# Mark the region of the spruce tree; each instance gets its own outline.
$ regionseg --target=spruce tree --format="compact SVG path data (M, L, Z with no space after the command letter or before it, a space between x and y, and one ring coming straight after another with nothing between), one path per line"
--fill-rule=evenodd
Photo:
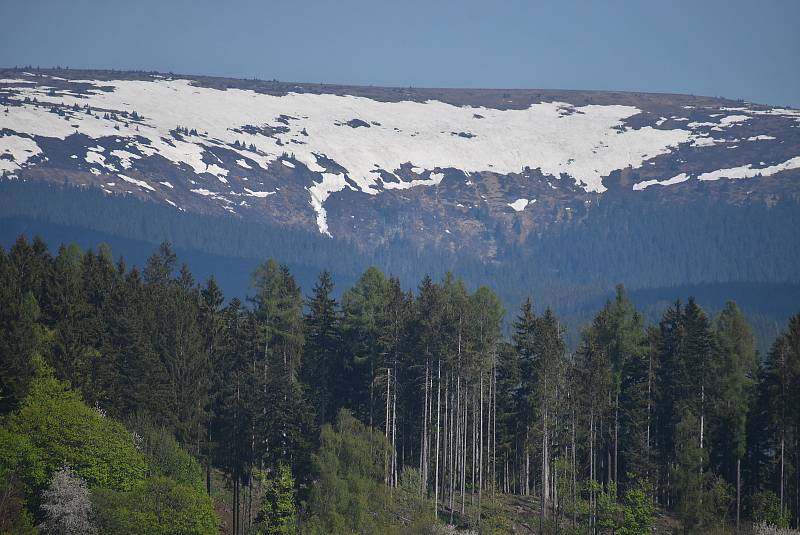
M735 302L729 300L721 313L714 320L714 331L717 343L716 348L718 353L715 373L720 385L718 394L713 398L713 436L710 455L713 469L735 488L737 497L736 516L738 527L741 514L741 466L746 450L747 416L757 378L758 360L755 344L755 339L744 315Z
M343 359L344 352L342 347L341 326L341 318L337 303L333 296L333 282L329 272L323 271L319 276L312 295L307 301L308 313L305 318L306 334L302 372L302 379L309 388L310 395L313 400L319 425L332 421L342 401L345 391L344 377L348 376L350 363Z

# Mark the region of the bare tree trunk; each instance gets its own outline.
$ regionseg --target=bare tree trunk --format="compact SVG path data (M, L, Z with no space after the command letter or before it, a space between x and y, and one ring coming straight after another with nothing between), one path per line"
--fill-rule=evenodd
M577 518L576 505L577 481L576 483L576 432L575 409L573 403L572 412L572 432L571 436L572 442L571 460L572 468L572 486L571 490L572 496L572 507L573 515L572 519L573 527L576 525Z
M492 469L492 492L494 497L494 488L497 483L496 470L497 457L496 446L496 422L497 398L496 394L497 386L496 373L497 375L496 366L496 351L493 355L492 380L493 384L492 395Z
M391 381L391 368L387 366L386 393L385 418L385 440L389 441L390 411L390 401L391 397L390 393ZM385 452L384 457L385 484L388 486L390 481L390 467L389 452Z
M471 504L474 504L475 494L476 467L477 459L477 432L478 434L477 425L477 397L473 391L472 430L472 450L471 448L472 458L471 483Z
M544 381L544 406L542 410L542 473L541 477L542 485L542 508L541 513L542 519L546 519L548 515L547 511L550 505L550 489L549 485L550 475L549 448L548 410L547 401L548 397L547 390L547 379L545 376Z
M457 483L457 479L456 472L460 472L461 452L460 453L462 419L460 393L460 370L457 375L456 394L456 423L454 441L456 456L451 472L451 494L450 498L451 520L451 525L453 514L454 504L455 486Z
M741 473L740 471L741 459L737 459L737 477L736 490L737 494L736 513L736 529L739 533L740 525L740 517L741 483Z
M456 400L454 405L454 401L451 397L450 407L451 413L450 448L450 461L448 466L449 476L449 501L448 505L450 510L450 524L454 523L453 522L454 494L455 476L455 470L457 462L458 452L458 446L457 446L460 415L458 411L458 403Z
M392 476L391 480L393 488L397 486L397 458L396 435L396 414L397 392L397 379L395 373L392 406L392 437L391 441L392 447L392 468L391 470Z
M435 506L435 518L438 518L438 506L439 496L438 492L439 488L439 474L440 440L440 413L441 405L440 407L441 395L441 360L439 360L437 378L437 409L436 432L436 447L435 470L434 502Z
M782 517L784 513L784 498L785 476L785 459L784 455L785 437L785 433L782 432L781 443L780 473L780 513Z
M651 414L652 392L652 347L648 352L648 373L647 396L647 412L646 441L647 474L649 477L650 463L651 433Z
M525 473L524 477L523 494L529 497L530 493L530 450L528 442L528 437L526 432L526 439L524 447L525 449Z
M374 427L373 417L374 409L374 386L375 380L374 363L373 359L370 359L370 385L369 408L369 428L371 433Z
M239 493L239 489L238 474L234 473L234 478L233 487L234 485L233 494L233 531L234 535L238 535L238 523Z
M487 407L486 442L485 454L486 458L485 466L486 484L487 491L492 483L491 476L491 464L492 460L491 455L491 444L492 434L491 434L492 399L493 395L492 390L492 385L491 372L488 378Z
M596 478L595 475L596 470L595 461L594 445L595 439L594 432L595 434L594 423L594 409L592 408L590 412L590 483L593 484ZM593 485L590 491L590 517L589 522L590 526L594 526L595 502L595 493Z
M480 429L480 439L478 463L479 471L478 495L477 523L480 527L482 499L483 477L483 396L483 375L481 372L480 377L480 419L479 423Z
M447 474L449 459L449 436L451 424L449 422L449 406L448 401L449 391L448 393L449 385L446 373L445 381L444 404L443 430L442 447L443 451L442 456L442 467L441 471L442 483L442 490L441 494L442 498L442 504L446 503L447 487Z
M428 435L430 433L428 424L429 416L429 404L431 396L429 394L430 358L426 356L425 385L425 399L423 409L423 430L421 448L421 457L420 468L422 492L427 493L428 485L428 467L429 445Z
M618 440L619 422L618 418L619 408L619 387L616 390L615 402L614 429L614 442L613 479L616 483L618 480Z
M468 433L467 429L468 421L468 408L469 410L468 402L469 398L467 394L466 384L465 383L464 398L464 408L463 435L462 442L463 440L461 475L461 515L465 515L465 487L466 483L467 451L468 440L467 437Z
M796 462L795 475L796 479L795 492L795 526L796 528L800 527L800 469L797 468L797 461L800 461L800 438L798 435L798 431L800 431L796 425L795 427L795 458Z
M557 466L552 469L552 480L551 503L551 508L552 518L558 520L556 514L557 516L559 498L558 489L558 468Z
M703 449L704 441L704 399L705 397L704 382L701 386L701 404L700 427L700 449Z
M252 504L253 500L252 491L252 481L253 483L252 474L252 469L248 475L247 496L248 494L247 505L247 525L248 529L252 527Z

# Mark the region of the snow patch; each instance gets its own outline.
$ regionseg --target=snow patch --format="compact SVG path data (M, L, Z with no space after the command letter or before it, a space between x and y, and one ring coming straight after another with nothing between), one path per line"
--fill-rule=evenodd
M224 177L228 176L229 171L222 167L215 164L208 164L206 168L205 172L213 175L217 177L221 182L226 183L228 182Z
M704 181L714 181L722 178L735 179L752 178L758 176L769 176L784 171L800 168L800 155L781 163L761 168L754 168L752 164L732 168L722 169L700 174L697 178Z
M107 169L110 171L117 171L116 167L108 161L107 163L105 156L101 152L105 148L97 146L97 147L89 148L84 159L88 164L94 164Z
M687 181L690 177L685 173L681 173L677 175L665 180L649 180L637 183L633 185L633 191L641 191L645 189L650 186L657 185L666 186L681 183Z
M247 188L244 188L244 191L250 196L260 198L265 198L270 195L272 195L276 193L275 191L253 191Z
M144 181L132 178L118 172L118 176L125 181L136 185L150 191L155 191L155 189L146 182Z
M511 207L514 211L520 212L524 210L527 206L536 202L536 199L530 200L523 198L519 198L511 203L506 204Z
M323 205L331 193L342 191L347 185L344 174L322 173L322 181L318 183L315 182L313 186L307 188L311 197L310 203L317 215L317 223L320 233L332 237L327 224L327 213Z
M126 169L130 169L132 166L131 159L138 159L141 157L139 155L123 150L112 150L110 154L118 158L120 166Z
M0 174L20 169L28 160L42 152L37 143L32 139L15 135L5 135L0 138L0 156L5 156L0 158Z
M403 181L397 182L384 182L383 187L388 190L395 189L407 189L418 186L431 186L440 184L444 177L444 173L430 173L428 179L415 179L408 182Z
M198 194L204 196L208 196L213 197L217 195L217 193L206 189L204 188L198 188L189 190L193 193Z

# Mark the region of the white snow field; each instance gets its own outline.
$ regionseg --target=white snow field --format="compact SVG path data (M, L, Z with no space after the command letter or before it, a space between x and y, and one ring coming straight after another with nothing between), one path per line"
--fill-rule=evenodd
M0 173L20 169L23 164L33 157L41 153L41 150L34 140L28 138L15 135L7 135L0 137L0 156L5 155L9 155L10 159L0 157Z
M240 155L235 164L247 170L254 164L266 170L277 160L290 169L295 164L280 157L287 154L319 176L319 181L307 188L320 233L330 234L324 204L330 195L348 187L373 195L385 190L438 185L444 177L443 169L452 168L465 172L520 173L526 166L556 178L566 174L589 193L606 191L602 178L619 169L640 167L646 161L671 152L680 144L709 145L720 142L697 130L722 130L748 120L753 112L743 107L713 123L681 123L681 128L627 127L622 122L642 111L630 105L573 105L559 102L541 103L519 110L500 110L482 107L456 106L438 101L383 102L362 97L327 94L291 93L279 97L238 89L223 90L193 86L189 80L154 79L145 81L74 81L96 87L86 95L62 91L51 95L48 87L23 80L2 80L14 84L12 98L20 104L0 113L0 128L20 134L0 136L0 152L13 155L14 160L0 159L0 173L17 169L42 150L27 135L63 139L78 132L92 138L115 137L117 141L109 154L119 159L120 168L130 169L139 157L157 154L178 165L187 165L196 173L216 176L219 192L197 187L192 192L228 203L225 194L265 197L273 192L236 192L228 180L229 168L206 150L223 147ZM88 163L114 172L118 171L97 148L83 156ZM701 180L766 171L778 165L762 170L722 170L700 175ZM241 130L245 125L283 127L288 130L268 135ZM669 180L639 182L634 189L679 183L689 178L679 175ZM68 111L66 118L48 111L48 104L77 105L81 111ZM396 173L406 163L419 178L404 182ZM337 163L346 173L334 173L325 168L324 157ZM198 132L194 135L172 136L177 126ZM519 212L525 208L520 199L508 205ZM116 119L104 118L105 111L117 111ZM37 99L41 106L23 102L26 97ZM381 171L394 176L395 180L382 180ZM357 118L359 128L346 124ZM151 184L133 183L150 190ZM128 118L118 115L122 110L129 112ZM88 105L93 113L85 113L84 105ZM129 117L136 110L139 120Z

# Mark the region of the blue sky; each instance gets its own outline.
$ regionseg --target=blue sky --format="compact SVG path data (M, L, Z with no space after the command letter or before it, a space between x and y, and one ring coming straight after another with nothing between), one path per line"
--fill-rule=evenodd
M0 35L0 64L155 70L185 73L315 82L406 86L595 89L688 93L744 99L762 103L800 107L800 1L681 0L577 1L395 1L305 0L261 1L181 0L69 0L0 0L0 15L6 22Z

